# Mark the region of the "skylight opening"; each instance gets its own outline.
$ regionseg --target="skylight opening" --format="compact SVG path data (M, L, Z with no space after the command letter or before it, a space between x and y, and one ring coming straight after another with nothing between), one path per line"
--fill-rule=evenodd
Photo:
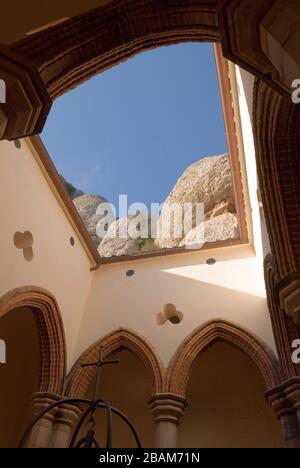
M230 240L239 241L240 234L233 179L213 49L212 44L186 43L145 52L97 76L56 101L43 133L42 138L60 174L78 212L82 218L102 259L129 257L169 251L204 248L207 244Z

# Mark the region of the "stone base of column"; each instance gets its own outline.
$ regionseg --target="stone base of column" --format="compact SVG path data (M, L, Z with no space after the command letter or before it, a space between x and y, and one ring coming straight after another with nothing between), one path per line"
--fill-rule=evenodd
M81 412L80 408L70 405L63 405L59 408L55 408L44 416L35 426L32 431L26 444L26 447L31 448L67 448L74 424ZM35 393L32 398L32 402L37 414L52 404L62 399L64 397L58 395L46 393Z
M156 428L156 448L177 448L178 428L180 420L184 414L185 409L187 406L187 402L183 397L169 393L156 394L152 397L149 402L150 409L154 417Z
M282 427L283 435L287 448L300 448L300 377L295 377L268 391L266 395L270 404L278 418L280 419Z

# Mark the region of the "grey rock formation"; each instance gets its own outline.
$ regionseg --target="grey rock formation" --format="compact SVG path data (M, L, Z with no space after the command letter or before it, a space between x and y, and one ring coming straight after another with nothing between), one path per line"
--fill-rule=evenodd
M139 238L133 238L133 230L130 225L131 218L126 218L126 217L117 220L110 225L106 235L101 242L99 246L98 251L101 257L107 257L127 255L133 255L139 253L140 247Z
M230 239L238 239L240 235L237 216L231 213L225 213L208 220L192 229L179 244L180 247L186 246L187 247L199 247L203 245L203 243L210 242L222 241Z
M196 212L195 208L197 203L204 203L204 209L205 219L210 219L223 213L235 211L234 196L230 163L228 155L218 155L204 158L190 166L186 170L177 182L166 200L158 223L156 244L161 248L170 248L178 246L183 238L183 234L176 224L181 225L183 219L172 219L170 233L163 232L163 226L167 224L169 215L168 208L174 204L179 204L182 208L185 203L189 203L193 204L192 228L196 227Z
M102 217L96 214L98 206L102 203L106 203L106 199L100 196L94 195L81 195L73 200L73 202L87 229L96 247L98 247L101 240L97 235L96 230L97 224Z

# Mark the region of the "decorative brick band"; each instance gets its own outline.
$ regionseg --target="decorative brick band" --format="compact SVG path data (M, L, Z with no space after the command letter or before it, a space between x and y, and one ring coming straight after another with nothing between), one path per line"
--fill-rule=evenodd
M198 356L214 343L220 341L230 344L246 354L253 362L260 372L264 380L265 384L266 390L273 387L281 381L281 376L280 367L276 358L272 351L260 340L244 329L232 323L222 320L214 320L206 323L190 334L182 343L179 347L172 360L167 371L165 391L181 396L185 398L189 378L191 374L193 364Z
M279 306L275 293L275 287L278 281L278 277L276 271L273 257L269 254L265 259L264 263L265 281L267 293L268 305L276 345L279 358L283 371L284 379L289 379L298 375L300 375L300 364L293 364L291 357L291 343L300 337L300 327L293 322L292 318L288 317L284 311Z
M220 40L220 36L216 8L213 2L209 1L189 0L117 0L73 18L61 24L40 33L31 36L12 46L18 53L32 60L39 70L50 95L54 99L100 72L112 67L140 52L160 46L190 41L203 41L214 42Z
M256 80L254 89L253 108L253 126L256 151L257 168L262 198L271 247L279 281L290 273L300 268L300 230L299 223L300 215L299 205L300 163L299 155L300 147L300 136L299 132L300 118L300 107L293 104L291 100L279 95L261 81Z
M81 368L82 363L97 361L99 354L99 349L102 348L104 357L108 357L124 349L129 350L141 360L148 372L152 385L152 393L162 393L163 383L164 368L159 357L151 344L149 344L145 338L133 331L125 328L121 328L102 338L90 347L87 351L82 354L73 367L68 377L67 390L66 394L76 397L85 395L87 389L95 374L95 369L89 367Z
M54 297L48 292L40 288L31 286L27 286L12 290L0 298L0 318L14 309L22 307L27 307L31 308L35 319L39 337L41 363L40 368L39 391L51 393L62 393L64 383L66 368L66 347L62 320L58 305Z

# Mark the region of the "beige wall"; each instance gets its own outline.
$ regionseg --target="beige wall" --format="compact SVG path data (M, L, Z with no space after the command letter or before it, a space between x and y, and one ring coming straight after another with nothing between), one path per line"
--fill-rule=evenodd
M57 299L62 316L66 335L68 358L68 362L71 362L73 350L79 329L80 319L85 305L91 282L90 262L72 226L64 213L26 142L22 140L22 149L17 149L13 142L0 141L0 184L1 188L0 207L2 218L0 234L0 256L1 260L0 279L0 296L15 288L32 285L41 287L52 293ZM18 231L22 232L29 231L33 234L33 258L30 262L25 260L21 249L16 248L14 244L14 234ZM75 238L75 247L70 246L70 235Z
M183 339L197 327L205 322L214 318L223 318L244 326L260 337L274 350L275 347L267 308L262 268L262 261L255 256L253 248L246 246L231 247L149 259L103 266L96 272L81 327L81 332L76 345L76 356L80 355L88 346L107 333L121 326L131 328L146 337L155 347L166 365ZM173 303L183 314L183 321L176 325L168 322L163 325L156 324L155 315L161 311L166 303ZM213 256L217 262L212 266L206 265L206 260ZM131 277L126 276L127 269L135 269L135 275Z
M0 337L5 341L7 351L6 364L0 364L0 447L4 448L17 446L23 433L33 414L30 403L31 395L38 390L39 361L39 340L33 314L29 308L20 308L12 311L0 319Z
M221 343L217 343L199 356L195 363L188 386L187 399L189 404L179 429L179 447L232 448L277 448L283 446L280 423L270 409L264 397L264 385L258 371L248 357L231 346Z
M143 447L154 447L155 433L154 421L148 406L148 401L151 396L151 385L150 378L140 360L129 351L125 350L114 355L112 359L119 359L121 363L102 367L100 389L97 396L105 399L112 405L124 413L131 421L134 425L139 435ZM124 423L118 417L113 416L113 447L119 448L136 447L134 439L130 431ZM96 430L99 437L100 445L105 440L106 434L105 417L103 412L97 414L96 421L97 421ZM94 379L93 380L86 395L92 399L94 386Z

